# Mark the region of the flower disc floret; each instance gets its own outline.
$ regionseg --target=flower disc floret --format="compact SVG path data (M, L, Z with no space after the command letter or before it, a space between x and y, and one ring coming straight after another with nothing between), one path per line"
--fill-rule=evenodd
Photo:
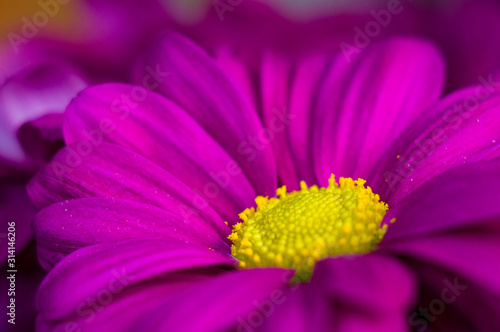
M291 268L296 270L295 280L308 280L316 262L324 257L370 252L382 239L387 229L387 225L380 226L389 206L380 200L379 195L373 193L370 187L365 187L366 181L362 179L340 178L338 184L332 174L327 188L315 186L308 187L304 181L300 183L300 190L288 193L285 185L277 190L277 197L273 198L258 196L255 200L257 207L244 210L239 216L243 222L235 224L229 238L233 243L231 249L232 255L238 259L240 268L263 267L276 267Z

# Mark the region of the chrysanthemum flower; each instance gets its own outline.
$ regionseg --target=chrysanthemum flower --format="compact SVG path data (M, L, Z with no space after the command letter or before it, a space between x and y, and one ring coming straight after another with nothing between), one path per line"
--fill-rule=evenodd
M318 54L289 64L293 70L287 71L277 54L263 59L262 74L254 83L260 115L232 79L202 49L182 37L171 33L164 35L136 72L137 85L109 84L87 88L68 107L64 123L65 149L28 185L31 198L42 209L34 223L41 263L50 272L38 293L39 331L402 331L410 328L448 331L493 330L498 328L500 285L497 277L500 210L498 144L500 137L500 93L492 86L476 86L440 99L444 73L441 57L430 45L418 40L397 39L370 47L349 64L343 57Z

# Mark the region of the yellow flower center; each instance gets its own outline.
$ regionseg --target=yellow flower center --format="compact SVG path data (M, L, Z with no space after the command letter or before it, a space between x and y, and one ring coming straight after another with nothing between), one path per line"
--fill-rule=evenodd
M381 226L381 222L388 209L388 205L380 200L379 195L373 193L370 187L364 187L366 181L361 179L341 178L338 184L332 174L327 188L315 186L308 187L304 181L300 183L301 190L288 193L285 186L278 189L276 198L258 196L255 200L258 207L246 209L238 216L244 221L235 225L229 238L233 243L231 250L234 257L238 259L241 268L274 266L295 269L294 281L304 281L310 278L314 264L322 258L346 254L371 252L382 239L387 229L387 225Z

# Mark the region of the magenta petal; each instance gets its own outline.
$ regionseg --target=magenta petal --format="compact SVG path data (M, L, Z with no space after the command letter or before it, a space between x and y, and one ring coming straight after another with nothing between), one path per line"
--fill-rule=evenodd
M245 269L227 273L217 278L200 283L184 292L179 293L168 299L154 311L146 316L128 331L147 331L151 330L164 331L170 330L177 331L205 331L209 326L211 331L223 331L234 328L242 330L247 322L247 316L258 310L259 306L266 301L277 292L281 292L282 297L285 293L285 289L291 274L286 270L275 268L263 268L261 269Z
M373 253L351 257L347 256L336 258L330 258L317 262L311 281L319 291L328 296L334 301L335 323L335 330L342 331L404 331L408 324L407 312L413 306L415 299L415 281L413 276L407 268L392 257Z
M431 180L413 192L400 202L396 210L396 222L390 226L380 246L380 250L399 256L401 260L413 269L420 279L422 297L421 306L429 308L435 299L446 302L445 312L429 325L434 329L440 327L444 330L467 330L494 331L500 328L497 320L483 320L484 315L491 317L500 315L500 282L498 278L500 262L498 254L500 250L500 204L500 194L497 189L500 184L500 159L495 161L466 165L447 172ZM431 312L440 311L439 307L435 305ZM477 306L478 302L485 304L479 310ZM456 283L460 286L449 286Z
M215 138L219 143L238 163L256 189L257 193L263 195L273 195L276 187L276 168L271 148L265 138L266 133L263 128L256 113L249 102L217 65L201 48L183 37L174 33L166 33L161 38L155 48L151 51L144 64L138 67L135 77L138 84L148 84L153 89L157 87L160 92L189 112L211 136ZM156 78L157 83L150 83L151 77ZM151 73L156 70L156 75Z
M321 184L326 182L332 172L338 176L355 177L366 177L384 151L401 132L429 106L435 102L441 93L444 76L442 59L433 47L422 41L407 39L395 39L374 46L353 59L340 55L333 65L319 93L314 126L314 155L317 156L316 172Z
M253 204L255 196L254 190L242 171L230 156L194 119L176 104L153 92L137 87L120 84L106 84L84 90L68 107L64 127L65 138L68 144L83 140L87 141L78 144L75 152L82 158L92 153L94 146L99 145L102 140L117 143L135 150L158 164L180 180L192 188L218 211L222 217L229 221L236 221L237 214Z
M235 260L204 248L196 248L175 241L171 242L160 240L145 240L144 239L97 245L81 249L69 256L50 272L44 281L39 291L37 304L40 314L41 324L52 330L61 331L71 325L75 325L85 330L123 331L137 319L142 319L146 313L174 294L200 280L204 280L207 276L220 273L213 270L209 267L221 265L231 266ZM192 274L188 270L198 271ZM188 273L179 273L184 270Z
M312 145L312 137L315 130L313 126L316 114L314 113L317 96L317 92L329 66L331 60L328 56L322 55L314 55L301 60L295 70L290 96L290 113L294 118L290 123L288 130L288 139L292 148L291 150L300 180L304 180L309 185L318 183L314 168L314 159Z
M92 153L82 158L78 157L78 143L73 143L56 155L53 161L35 176L28 185L28 191L33 202L40 208L59 202L76 198L95 197L114 198L131 200L152 205L181 215L188 220L202 218L223 237L227 236L228 228L212 207L190 188L165 170L149 160L127 148L117 145L103 142L94 148Z
M294 116L288 108L290 93L289 81L291 81L292 69L292 64L290 60L272 52L264 54L262 63L261 74L261 80L262 110L267 138L273 149L278 170L279 177L282 183L286 184L288 189L295 190L299 189L299 184L300 180L297 173L291 153L291 149L288 141L287 132L291 122L296 121Z
M500 156L500 93L496 92L492 86L478 86L454 93L428 111L428 115L420 120L405 131L385 154L371 176L374 190L392 207L414 190L430 179L454 167L468 163L491 160Z
M337 317L331 299L323 293L321 289L310 283L301 283L291 287L290 291L285 293L275 291L271 299L263 302L260 312L256 313L264 314L267 318L262 326L257 328L257 331L263 331L267 332L282 331L307 332L312 331L323 332L330 331L334 328ZM243 327L252 327L259 317L255 313L249 316L239 325Z
M177 240L201 247L214 249L229 255L229 247L225 238L221 236L215 228L200 217L193 217L188 220L178 213L158 208L154 206L127 200L111 198L81 198L52 205L44 209L38 214L34 223L35 232L38 242L38 251L42 266L46 269L50 268L68 254L82 247L105 242L109 242L127 239L154 239Z
M433 331L455 331L459 332L480 331L497 331L500 327L497 319L485 319L485 317L497 317L500 313L500 298L497 292L491 290L488 286L484 287L473 280L469 280L451 270L447 270L447 265L441 266L403 256L418 275L421 287L419 291L420 297L420 304L409 316L410 324L417 330L427 326ZM426 312L431 321L427 321L419 313ZM439 244L436 249L440 250Z
M494 228L451 230L447 233L410 238L402 241L396 241L386 245L383 249L397 255L413 269L420 279L422 296L420 308L430 308L431 317L435 318L440 309L436 304L436 300L444 302L445 312L440 314L438 319L431 323L431 327L443 326L444 330L450 331L453 326L470 327L462 331L470 331L472 326L477 331L495 331L500 329L500 323L493 319L484 319L484 317L497 317L500 313L500 282L498 278L500 262L498 255L500 248L500 233L498 227L498 219L496 219ZM481 308L477 307L477 303L482 303Z
M445 232L452 232L459 229L480 227L486 225L492 221L500 218L500 193L497 189L500 185L500 160L466 165L449 171L431 180L413 192L389 211L387 218L396 217L396 222L390 225L381 245L388 245L393 241L405 241L416 236L425 236Z
M257 106L257 96L255 95L251 70L243 60L241 55L237 53L229 47L225 47L221 46L215 53L215 59L218 65L236 85L250 100L255 109Z
M394 258L374 252L367 254L352 256L343 256L324 259L316 263L311 283L333 298L343 301L359 303L360 308L372 309L376 308L385 309L396 308L410 304L415 294L413 292L414 280L412 275L408 269Z

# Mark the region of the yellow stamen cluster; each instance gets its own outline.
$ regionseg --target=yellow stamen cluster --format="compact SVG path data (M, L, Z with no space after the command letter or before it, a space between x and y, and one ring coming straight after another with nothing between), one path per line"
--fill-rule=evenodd
M232 255L238 259L240 268L277 266L296 270L294 280L308 280L317 261L326 257L354 253L365 253L371 251L382 240L388 225L381 226L381 222L388 209L387 204L380 201L380 197L372 192L371 188L363 186L367 181L360 179L340 178L338 184L332 174L327 188L315 186L308 187L304 181L300 183L301 190L288 193L285 186L278 189L276 198L258 196L255 200L258 208L249 208L238 215L244 222L235 224L229 238L233 243L231 249Z

